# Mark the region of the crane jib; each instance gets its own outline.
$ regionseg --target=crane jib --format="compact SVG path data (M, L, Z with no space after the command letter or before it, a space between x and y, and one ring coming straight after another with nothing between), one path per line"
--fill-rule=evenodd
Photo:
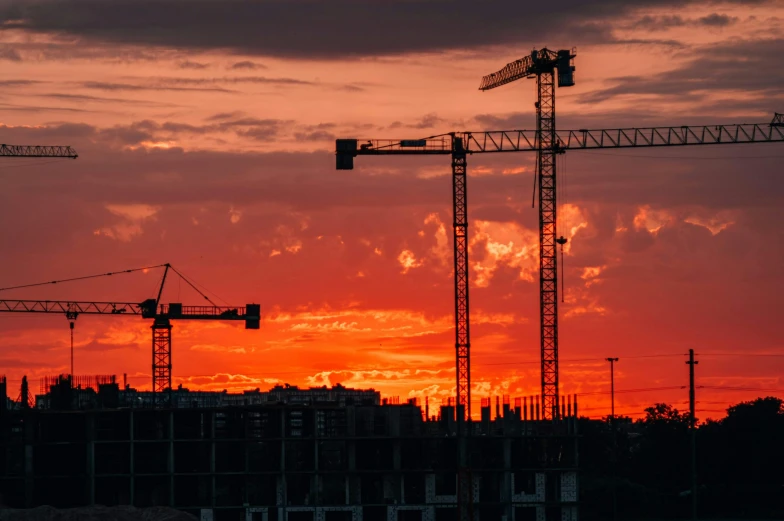
M118 302L76 301L17 300L0 300L0 312L25 313L39 313L85 315L118 315L139 316L150 319L183 320L199 320L244 321L246 329L259 329L261 316L259 304L248 304L244 307L192 306L184 306L180 303L172 303L155 307L155 299L149 299L141 303Z

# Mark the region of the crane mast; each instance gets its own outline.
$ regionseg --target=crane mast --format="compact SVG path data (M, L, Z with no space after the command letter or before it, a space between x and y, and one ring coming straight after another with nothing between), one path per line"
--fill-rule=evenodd
M152 372L153 378L152 383L154 396L158 393L162 393L167 389L172 389L171 335L172 326L167 316L155 314L154 321L151 327L152 333ZM155 301L155 309L158 305L162 295L167 275L171 265L166 263L161 283L157 297Z
M559 87L574 86L574 80L572 60L576 56L568 50L552 51L545 48L506 65L503 69L482 78L480 90L489 90L522 78L536 77L538 96L536 104L537 122L536 132L539 211L540 337L541 389L543 418L554 419L559 417L558 324L558 294L557 245L565 243L566 239L557 237L556 155L561 152L556 135L555 78L557 70Z
M467 167L466 154L460 138L450 136L453 142L452 165L453 189L453 209L455 316L456 393L457 398L456 409L458 428L462 428L462 423L471 416L470 361L470 335L468 237L466 174Z
M455 411L457 427L458 453L457 501L459 512L458 519L467 521L472 519L472 509L471 474L467 465L468 451L465 441L466 435L466 419L471 417L470 356L469 274L468 255L468 225L466 179L467 163L462 139L452 135L450 139L452 147L453 209L455 312L456 403Z

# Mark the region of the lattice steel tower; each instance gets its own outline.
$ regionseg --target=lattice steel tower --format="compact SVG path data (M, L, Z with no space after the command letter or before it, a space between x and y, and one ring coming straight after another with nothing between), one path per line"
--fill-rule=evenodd
M568 50L551 51L546 49L532 51L530 55L510 63L499 71L483 77L479 90L488 90L522 78L536 77L538 91L537 108L537 129L536 134L539 201L540 279L540 311L541 389L544 419L553 419L559 417L558 318L557 247L566 243L565 237L557 237L556 162L556 155L563 152L556 137L555 98L555 76L557 71L559 87L574 86L573 52Z

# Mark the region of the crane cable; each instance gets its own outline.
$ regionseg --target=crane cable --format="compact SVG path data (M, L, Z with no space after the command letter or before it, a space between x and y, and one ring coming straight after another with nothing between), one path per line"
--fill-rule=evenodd
M41 286L53 284L83 280L115 275L135 272L158 268L165 267L165 263L161 265L158 265L145 267L105 273L58 280L29 284L0 288L0 291L4 291L18 289Z
M166 267L166 263L160 265L156 265L137 268L97 274L49 281L45 282L34 283L0 288L0 291L4 291L57 284L61 283L105 277L114 275L131 273L159 268ZM174 267L170 265L170 267L175 273L198 293L202 297L215 307L219 307L202 291L198 288L196 284L192 282Z
M568 240L564 236L564 229L568 230L568 220L565 216L565 223L560 225L561 230L560 237L556 240L560 244L561 262L561 302L565 303L565 273L564 250L564 246ZM561 193L560 198L562 200L561 207L563 209L567 203L567 188L565 162L565 153L560 155L561 157L561 167L557 169L556 174L560 172L561 178L561 182L556 184L556 189L560 188ZM556 161L558 159L556 155Z
M169 267L183 280L193 289L206 300L215 307L220 307L209 298L206 294L196 287L196 285L189 280L183 275L177 269L172 266Z

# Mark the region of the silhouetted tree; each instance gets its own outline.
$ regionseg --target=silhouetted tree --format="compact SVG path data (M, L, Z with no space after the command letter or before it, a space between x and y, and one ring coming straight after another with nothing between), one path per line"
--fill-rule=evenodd
M699 512L701 516L764 519L784 519L784 445L784 403L780 398L767 397L737 404L727 409L727 416L719 421L708 420L698 425L697 435ZM618 474L618 505L620 519L678 519L689 515L690 467L689 414L664 403L658 403L645 409L645 417L635 422L617 420ZM609 519L611 511L612 468L611 463L612 432L607 421L581 419L581 485L582 519L587 520Z
M658 403L653 406L645 409L645 417L640 421L647 426L660 425L673 426L688 425L689 416L688 413L682 413L668 404L664 403Z
M783 510L781 499L784 495L784 478L781 470L784 466L784 407L780 398L768 397L740 403L728 408L726 417L720 421L708 423L700 428L698 434L698 450L700 482L704 484L705 507L708 513L757 516L780 516Z

